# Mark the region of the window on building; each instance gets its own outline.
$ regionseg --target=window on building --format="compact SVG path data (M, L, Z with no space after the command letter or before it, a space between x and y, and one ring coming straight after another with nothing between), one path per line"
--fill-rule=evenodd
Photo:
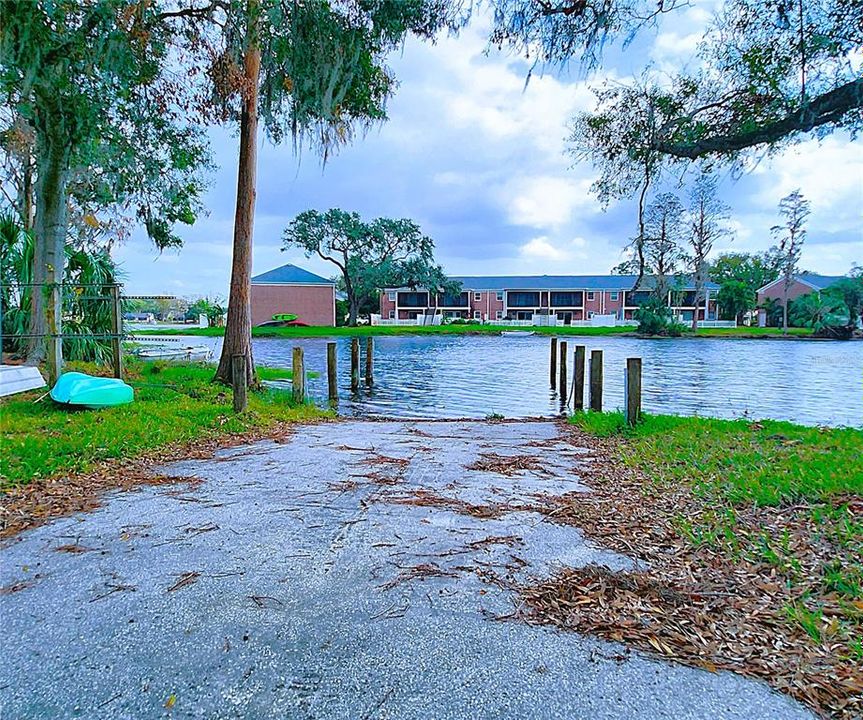
M610 294L610 300L613 301L618 301L619 297L619 292L613 290Z
M396 292L394 291L389 291L387 294L388 300L391 302L395 302L396 298Z
M477 292L475 292L474 295L474 301L479 301L483 298L482 297L481 293Z
M497 311L496 312L496 316L495 316L497 320L501 320L503 317L503 312L499 310Z
M504 298L504 292L502 291L497 291L496 296L497 301L503 302Z
M481 319L481 315L480 311L474 311L473 315L474 319L478 319L477 320Z
M588 301L592 301L595 300L595 292L587 292L587 299Z
M395 312L394 310L390 310L389 313L389 319L395 319Z

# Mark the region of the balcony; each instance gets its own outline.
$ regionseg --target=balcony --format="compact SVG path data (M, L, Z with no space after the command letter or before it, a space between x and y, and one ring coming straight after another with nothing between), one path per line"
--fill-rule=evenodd
M506 301L507 307L518 308L532 308L540 306L540 292L515 291L506 293Z
M437 305L439 308L458 309L465 309L469 308L469 292L463 292L459 294L440 293L437 297Z
M397 306L400 308L425 308L429 306L429 296L427 292L399 292L397 295Z
M571 291L567 292L551 292L550 305L554 308L578 308L583 307L583 293L579 291Z

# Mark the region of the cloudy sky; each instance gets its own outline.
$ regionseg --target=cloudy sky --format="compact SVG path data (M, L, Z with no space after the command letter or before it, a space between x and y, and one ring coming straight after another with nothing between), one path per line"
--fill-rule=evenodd
M591 87L604 77L625 80L649 62L672 71L688 62L707 16L692 8L668 25L643 35L627 49L611 48L601 76L585 76L578 69L533 77L525 89L526 65L515 57L486 52L487 28L481 18L456 38L446 38L433 45L410 41L389 63L401 83L387 110L391 120L330 159L325 167L307 150L298 161L290 147L260 142L254 257L255 274L289 262L332 277L335 267L294 250L281 252L282 229L302 210L338 207L366 216L412 217L436 242L438 260L451 274L605 274L621 260L621 251L636 226L634 203L624 200L604 210L588 190L595 174L590 164L576 164L565 153L568 122L575 112L592 109ZM776 209L779 199L798 186L813 205L801 266L825 274L845 274L855 262L863 265L863 149L837 133L819 144L815 140L798 144L739 178L724 176L721 193L732 209L736 235L722 250L759 251L771 245L769 228L777 222ZM129 292L227 296L236 177L237 137L229 130L216 128L210 134L218 168L205 201L209 212L193 228L178 227L186 245L178 252L158 253L138 234L118 250Z

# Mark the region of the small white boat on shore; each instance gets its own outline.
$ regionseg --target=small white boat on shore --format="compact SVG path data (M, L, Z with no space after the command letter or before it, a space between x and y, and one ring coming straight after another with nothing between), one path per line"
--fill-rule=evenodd
M505 337L528 337L536 334L532 331L502 331L501 335Z
M140 348L134 352L139 359L150 361L201 362L209 361L213 356L213 352L210 347L203 345L196 346L176 347L153 346Z

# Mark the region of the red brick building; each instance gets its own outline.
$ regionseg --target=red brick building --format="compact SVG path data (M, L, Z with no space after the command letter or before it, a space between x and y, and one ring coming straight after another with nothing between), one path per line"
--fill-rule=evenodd
M825 276L812 273L802 273L794 276L788 290L788 300L790 301L802 296L813 292L818 293L840 280L845 279L845 276ZM758 318L759 326L765 326L767 319L766 312L762 307L767 299L772 299L783 303L785 278L781 277L760 288L757 292Z
M297 315L297 321L306 325L327 326L335 326L335 283L289 263L288 264L253 277L251 281L251 303L252 325L256 326L272 320L274 315L286 313Z
M629 320L640 303L650 295L654 280L647 276L636 290L637 275L580 276L544 276L453 277L454 281L461 283L462 290L458 295L436 294L421 289L387 288L380 295L381 320L407 320L435 317L472 319L491 323L502 320L536 321L538 317L554 315L558 323L568 324L574 321L585 321L597 316L613 316L618 320ZM705 295L695 308L694 286L688 278L671 278L668 283L675 289L669 292L668 302L674 313L686 323L697 311L699 320L715 320L717 316L716 294L719 287L713 283L706 283Z

